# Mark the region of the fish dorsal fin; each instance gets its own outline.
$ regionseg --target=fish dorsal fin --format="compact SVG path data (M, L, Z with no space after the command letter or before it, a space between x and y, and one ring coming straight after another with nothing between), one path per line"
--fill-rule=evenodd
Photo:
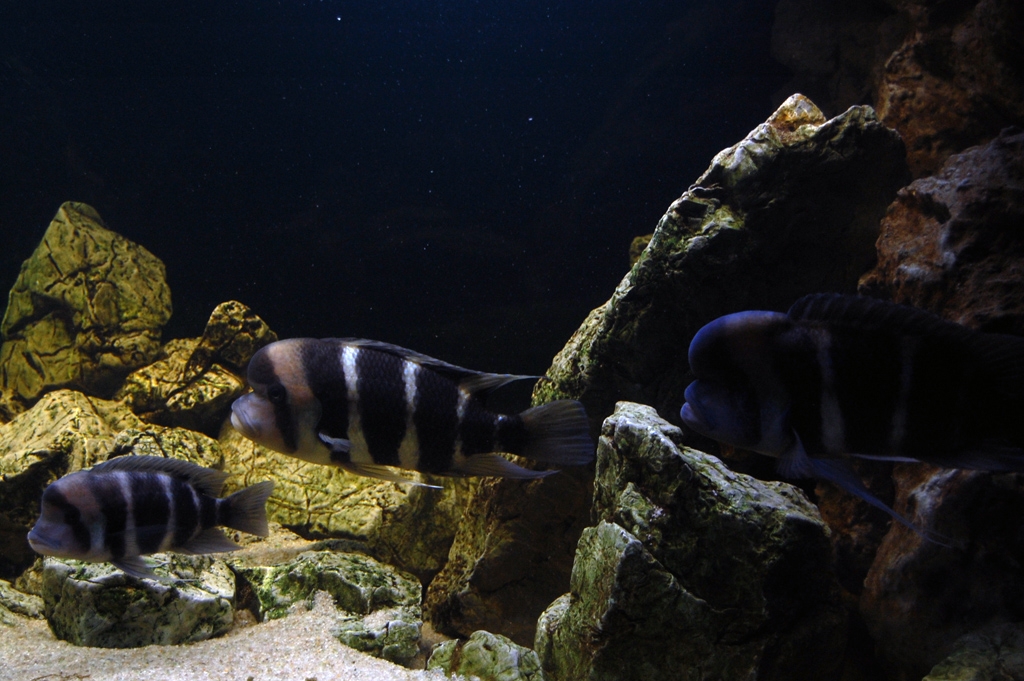
M136 472L163 473L184 481L192 485L198 491L209 496L218 497L229 474L225 472L203 467L185 460L157 456L139 455L127 455L113 458L92 467L90 472L105 473L117 471Z
M867 297L829 293L820 293L805 296L795 301L786 314L795 321L814 321L866 329L875 329L901 335L927 335L944 337L962 342L969 342L978 332L918 308Z
M486 373L468 369L395 345L379 341L354 338L344 338L340 339L324 339L363 349L368 349L388 354L411 361L444 376L457 383L470 394L484 395L510 382L530 379L537 380L537 376Z

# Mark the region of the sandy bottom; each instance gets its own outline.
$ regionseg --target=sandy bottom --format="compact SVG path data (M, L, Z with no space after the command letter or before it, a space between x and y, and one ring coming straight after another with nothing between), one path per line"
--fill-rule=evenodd
M328 681L332 680L371 681L444 680L445 676L439 672L413 671L364 654L342 645L329 634L335 608L329 598L317 600L312 610L256 625L236 629L223 637L184 646L151 646L127 650L77 647L54 638L44 620L25 620L25 626L11 627L0 626L0 677L5 681L223 680L238 681Z

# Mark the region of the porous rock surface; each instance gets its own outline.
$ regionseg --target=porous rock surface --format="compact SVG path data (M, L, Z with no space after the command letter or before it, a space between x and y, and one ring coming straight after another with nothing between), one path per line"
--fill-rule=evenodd
M863 582L858 608L875 642L874 647L892 675L918 679L951 652L958 638L982 627L1024 619L1024 580L1019 569L1024 544L1019 531L1019 518L1024 516L1024 474L960 471L910 464L894 466L895 495L894 508L948 538L949 547L923 541L900 526L893 525L880 543ZM1024 335L1024 131L1009 128L989 143L950 157L937 175L915 181L900 192L882 223L877 267L861 280L861 292L919 307L972 328Z
M935 172L950 154L990 140L1007 125L1024 125L1024 11L1017 0L964 0L948 3L931 0L889 0L905 19L907 28L902 44L886 59L875 98L876 107L883 122L899 131L906 141L910 168L916 177Z
M664 417L676 420L690 378L686 351L690 338L704 324L718 316L744 309L786 309L799 295L824 290L852 292L860 275L874 262L878 223L894 195L909 178L900 136L880 123L870 107L854 107L829 121L807 98L795 94L742 141L718 154L707 171L669 209L658 224L652 240L606 304L591 313L562 350L534 391L535 404L561 398L579 399L585 404L595 435L619 399L654 405ZM486 481L469 503L475 514L459 527L448 564L429 587L425 608L432 625L447 634L465 636L478 629L500 632L526 646L532 641L537 616L567 585L577 539L588 522L591 484L587 470L563 471L537 482Z
M882 222L877 246L879 264L860 281L860 292L928 310L947 319L982 330L1024 335L1024 186L1024 130L1010 127L990 142L951 156L935 176L919 179L900 190Z
M217 306L211 315L201 338L172 340L164 346L158 360L131 373L116 394L115 399L124 401L135 413L148 422L186 428L212 434L216 434L230 410L230 404L247 390L244 375L247 362L258 349L278 339L276 334L246 306L234 300Z
M0 391L3 395L2 411L10 416L24 410L49 390L66 387L101 397L110 397L127 373L150 362L159 353L161 330L171 316L171 299L163 263L144 248L105 228L99 214L87 204L68 202L61 206L34 253L25 262L9 296L8 305L0 327L5 342L0 347Z
M598 450L594 513L600 524L585 530L577 548L569 593L554 602L540 619L535 646L549 681L588 679L832 679L837 674L845 644L846 620L832 568L828 532L817 511L798 490L785 483L764 483L729 470L717 458L681 446L682 431L659 418L651 407L622 402L605 422Z
M439 669L447 675L455 674L484 681L545 681L537 654L533 650L519 646L506 637L481 630L473 633L467 640L449 640L435 646L427 663L427 669Z
M199 641L223 634L231 627L234 617L235 579L233 572L224 562L205 556L184 556L176 554L156 554L167 563L153 568L157 575L169 578L167 582L130 577L107 563L98 564L50 558L44 561L42 586L46 617L56 637L81 646L124 648L151 645L169 645Z
M416 578L362 554L330 551L309 551L276 565L249 566L236 564L236 569L253 595L262 619L281 618L299 605L312 606L315 593L323 591L331 595L336 606L343 611L333 628L333 635L346 645L399 664L406 664L417 655L420 636L422 586Z

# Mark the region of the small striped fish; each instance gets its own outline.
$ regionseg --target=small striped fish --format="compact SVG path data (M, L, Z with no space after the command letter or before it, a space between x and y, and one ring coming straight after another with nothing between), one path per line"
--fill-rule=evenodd
M868 298L817 293L796 301L787 314L763 311L738 312L716 319L699 330L689 346L689 363L696 379L686 390L680 419L691 429L721 442L779 457L779 473L785 477L815 477L833 482L918 530L869 492L842 456L899 461L920 461L943 467L1024 472L1024 338L975 331L920 310Z
M95 562L108 561L128 574L140 578L156 578L141 556L165 551L198 554L232 551L240 548L217 528L223 526L260 536L268 536L265 502L273 490L273 481L261 482L222 499L218 498L228 474L180 460L154 456L122 456L63 477L48 486L43 492L40 516L28 536L29 545L39 554Z
M593 460L594 448L585 411L578 401L560 400L513 415L495 414L484 409L483 396L510 381L535 377L483 373L465 369L393 345L360 339L300 339L280 340L261 349L250 361L247 380L254 391L233 402L231 422L242 435L268 448L315 463L338 466L353 473L392 481L416 483L413 479L389 467L435 474L537 478L555 471L532 471L513 464L496 452L505 452L556 465L582 465Z

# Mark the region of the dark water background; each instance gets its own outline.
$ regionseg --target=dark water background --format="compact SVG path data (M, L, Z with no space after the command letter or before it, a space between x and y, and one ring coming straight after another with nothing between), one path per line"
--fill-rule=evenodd
M4 3L0 16L0 291L8 290L61 202L75 199L95 206L110 228L147 247L167 264L175 311L164 338L198 336L214 305L235 298L258 312L281 336L362 336L396 343L483 370L541 373L590 309L605 301L627 269L630 239L651 231L666 207L704 170L715 152L738 141L783 100L788 74L769 56L773 1L651 1L295 2L86 4Z

